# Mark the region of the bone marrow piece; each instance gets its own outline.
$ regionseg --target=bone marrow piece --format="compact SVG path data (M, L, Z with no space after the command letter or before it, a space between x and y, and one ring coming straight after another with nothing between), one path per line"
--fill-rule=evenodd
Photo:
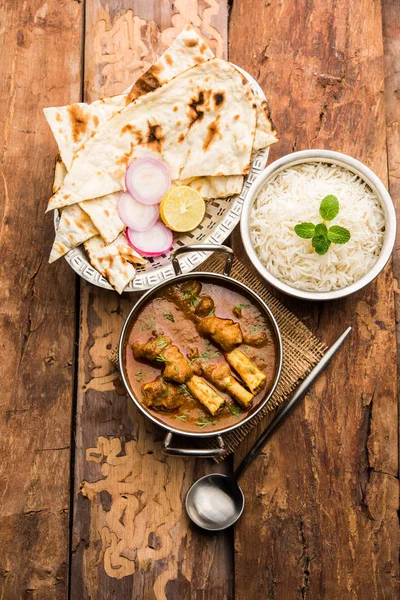
M253 394L257 394L264 386L266 382L266 376L245 353L238 349L236 349L225 355L229 364L237 373Z
M225 401L220 395L199 376L194 375L187 383L187 386L191 394L214 416L220 408L224 405Z
M225 364L217 365L212 363L202 367L203 373L205 377L219 389L226 392L244 408L247 409L252 403L254 396L239 383L233 376L229 366Z

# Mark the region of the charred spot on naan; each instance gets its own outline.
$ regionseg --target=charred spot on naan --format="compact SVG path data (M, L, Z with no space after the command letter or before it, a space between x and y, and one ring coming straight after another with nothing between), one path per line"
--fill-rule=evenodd
M271 116L271 112L270 107L267 101L263 100L260 107L262 111L263 112L264 112L267 119L270 123L271 125L272 131L276 131L276 128Z
M222 106L225 101L225 93L222 91L218 91L220 92L216 92L213 94L213 98L215 105L215 107L218 108Z
M184 43L188 48L192 48L198 45L198 40L194 39L183 39Z
M203 143L203 151L207 150L214 140L218 137L222 137L221 134L219 126L220 115L218 115L215 120L208 125L207 129L207 133Z
M161 62L157 63L155 63L151 68L152 73L154 76L157 75L163 71L165 67L164 68L164 64Z
M137 129L134 125L133 125L129 123L122 127L120 134L121 136L127 133L131 134L136 136L137 144L141 144L143 141L143 137L141 131Z
M128 165L132 156L135 145L132 141L130 144L130 149L127 153L126 151L123 156L116 160L116 165L119 166L127 168Z
M94 115L93 118L93 122L96 128L99 126L99 119L97 115Z
M79 104L73 104L67 107L67 112L68 110L71 126L73 141L78 142L80 138L86 131L89 118L89 114L85 114L80 105Z
M166 62L167 62L169 66L172 66L173 65L173 61L172 57L168 54L166 54L164 55Z
M162 85L156 75L159 73L158 66L153 65L152 67L141 76L131 89L126 98L125 105L127 105L141 96L153 91Z
M58 111L56 114L56 119L58 122L62 122L62 118L60 113Z
M146 143L154 149L161 153L163 143L165 139L162 134L162 129L161 125L157 124L153 125L148 121L148 126L147 139Z
M198 96L192 98L189 104L189 110L187 114L189 121L189 128L197 121L201 121L204 116L204 112L209 102L209 98L211 93L210 90L204 90L199 92ZM203 110L199 110L200 106Z
M206 61L206 60L203 56L199 55L197 55L193 57L193 59L196 64L200 64Z

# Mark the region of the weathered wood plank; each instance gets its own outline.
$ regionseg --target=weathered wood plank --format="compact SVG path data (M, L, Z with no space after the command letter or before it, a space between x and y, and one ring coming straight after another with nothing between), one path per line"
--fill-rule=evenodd
M0 548L0 598L10 600L19 598L62 599L67 595L68 520L74 340L75 277L64 261L52 266L47 264L53 233L52 217L44 213L51 190L56 146L42 113L43 107L79 98L81 70L82 5L74 2L33 0L29 2L2 2L0 8L1 37L0 42L0 83L1 115L0 178L2 215L0 268L1 385Z
M384 0L382 5L385 65L385 89L386 111L387 137L389 190L397 210L397 223L399 229L400 221L399 213L400 209L400 66L400 5L398 0ZM398 241L395 247L393 258L393 265L396 317L397 344L400 349L400 282L400 250ZM400 370L398 367L398 382L400 374ZM398 351L398 366L400 355ZM398 387L400 390L400 381Z
M134 296L119 298L115 295L83 284L81 298L81 315L76 443L75 490L71 592L73 598L99 600L112 597L158 599L183 598L217 600L232 597L232 561L233 547L231 534L205 537L189 526L183 507L184 496L192 481L209 469L214 470L214 465L191 460L165 459L160 450L161 433L142 418L124 396L118 396L113 368L108 361L109 350L117 343L124 319L134 302ZM106 4L97 0L87 0L86 8L85 100L91 101L98 97L122 91L152 63L188 21L198 26L221 56L225 53L227 16L225 3L188 1L164 2L137 1L114 1ZM86 497L78 492L82 479L87 481L82 490Z
M305 598L396 598L398 527L396 511L398 507L398 447L394 310L391 269L390 265L374 284L348 300L316 306L287 301L329 344L346 324L354 327L351 339L296 412L277 434L244 478L243 487L248 499L247 511L235 532L235 589L237 598L263 597L284 599ZM386 182L386 145L381 11L379 2L342 0L338 2L317 0L283 4L253 0L249 2L234 2L230 20L229 57L256 77L267 94L282 141L272 151L272 158L300 149L324 147L343 151L363 160ZM256 435L255 431L234 456L237 463Z

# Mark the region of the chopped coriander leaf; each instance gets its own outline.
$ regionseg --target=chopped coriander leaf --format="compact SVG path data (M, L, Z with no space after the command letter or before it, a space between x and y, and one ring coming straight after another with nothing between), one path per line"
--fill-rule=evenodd
M188 395L193 398L193 397L191 393L185 384L180 384L179 387L180 391L183 393Z
M252 326L250 329L251 332L256 332L264 328L262 327L264 326Z
M166 348L164 347L168 346L168 343L169 342L160 340L157 342L157 346L161 349Z
M185 301L189 300L192 307L196 307L199 302L200 302L200 298L194 294L194 292L190 290L191 291L184 292L183 297L183 298Z
M232 387L233 384L232 383L228 383L227 382L226 387Z
M147 322L142 324L141 330L143 331L150 330L154 325L154 321L151 319L150 318Z
M141 382L145 373L144 371L140 371L136 373L135 376L136 377L138 382Z
M185 413L181 415L176 415L176 418L180 419L182 421L186 421L189 415L186 413Z
M248 373L254 373L255 371L255 367L248 367L247 370Z
M204 417L200 417L200 418L196 423L197 426L201 428L203 428L209 425L212 425L216 422L211 420L210 420L206 417L202 416Z
M166 319L172 322L175 322L174 316L171 310L169 311L164 311L163 314Z
M204 352L200 354L198 358L205 362L212 359L217 357L220 356L220 352L218 351L211 352L209 351L204 351Z
M233 405L229 405L229 407L228 407L231 413L237 418L238 418L242 411L237 407Z
M161 362L168 363L168 365L170 361L168 361L162 354L160 354L156 357L156 361Z
M216 311L215 307L211 309L210 310L207 316L211 316L215 314L215 309Z

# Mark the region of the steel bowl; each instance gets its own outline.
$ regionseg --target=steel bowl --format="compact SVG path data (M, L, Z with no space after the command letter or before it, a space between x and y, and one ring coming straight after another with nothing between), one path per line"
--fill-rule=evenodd
M284 156L271 164L259 175L249 190L243 206L241 221L241 235L245 250L252 263L262 277L279 290L291 296L301 299L318 301L338 299L354 293L373 281L383 269L391 256L396 236L396 216L392 200L387 190L379 178L363 163L343 153L325 150L305 150ZM338 165L352 172L361 178L372 190L376 195L383 209L385 217L385 236L381 252L375 264L363 277L342 289L326 292L300 290L280 280L270 273L258 257L252 243L250 232L250 216L253 205L259 193L272 177L282 170L304 163L314 163L319 162Z
M226 451L221 435L242 426L256 416L267 404L275 390L281 374L283 358L283 351L281 334L277 323L269 307L254 291L244 284L235 280L229 276L234 256L233 251L228 247L220 245L195 245L178 249L172 254L172 263L175 274L173 281L167 280L145 293L133 307L124 324L119 341L119 361L121 376L125 387L130 398L140 411L153 422L166 430L166 434L163 445L163 450L165 454L184 456L211 457L225 455ZM137 398L130 385L125 366L125 349L132 326L145 304L152 300L158 292L172 284L182 283L194 279L203 282L212 282L237 291L250 298L259 307L260 311L268 320L275 334L277 357L277 367L272 386L266 391L265 396L256 408L233 425L209 432L201 431L197 432L185 431L182 423L182 428L175 428L168 426L160 420ZM186 252L213 252L215 251L224 252L227 258L223 275L207 272L196 272L188 274L182 274L178 256ZM218 444L218 448L181 448L171 447L173 434L181 435L192 438L202 439L210 437L216 437Z

